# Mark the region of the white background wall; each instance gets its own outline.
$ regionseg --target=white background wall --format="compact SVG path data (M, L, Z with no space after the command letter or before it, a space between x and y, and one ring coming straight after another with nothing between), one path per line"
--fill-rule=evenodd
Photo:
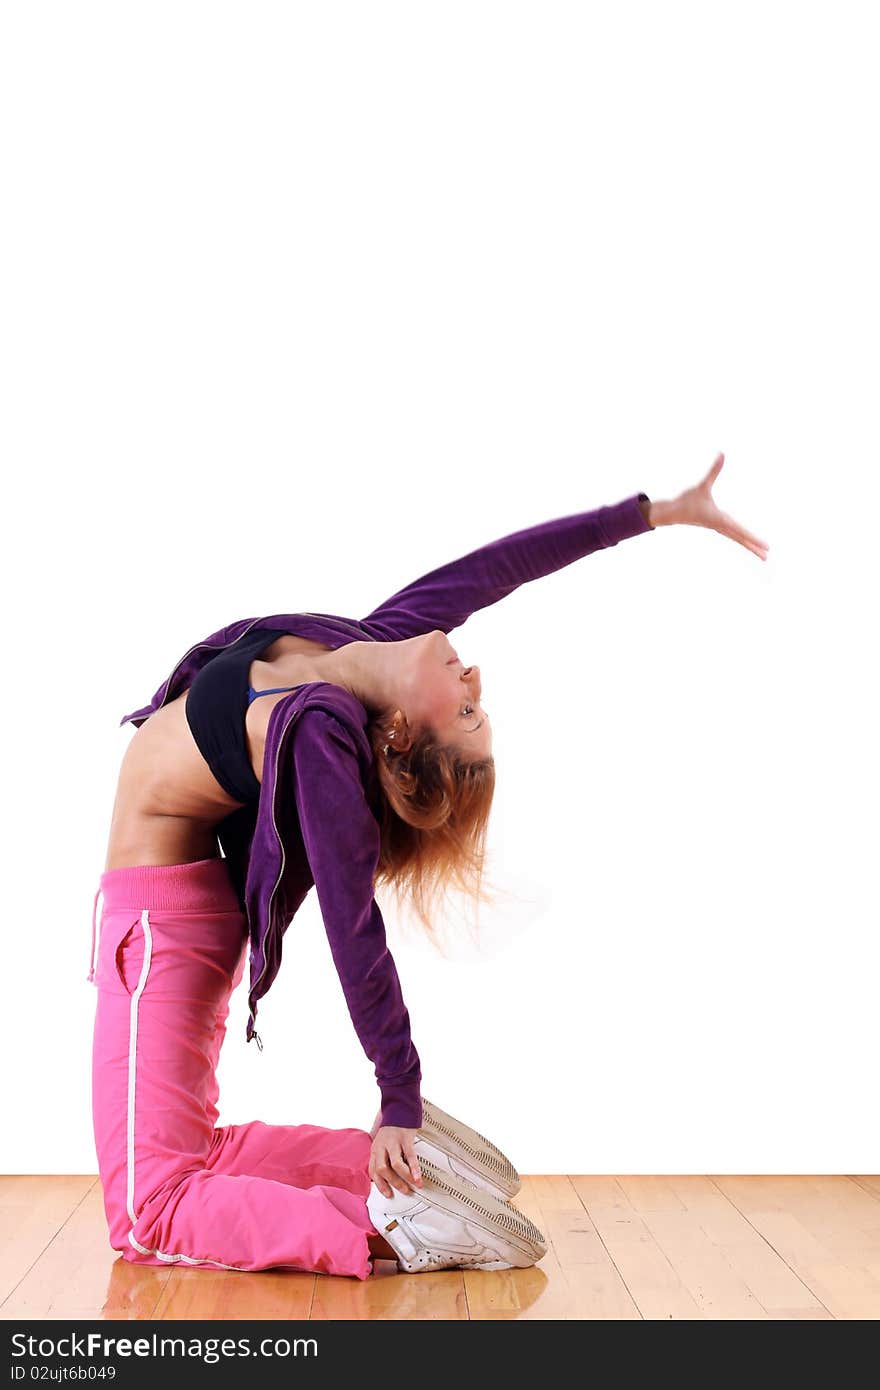
M86 981L93 896L103 867L119 762L133 731L118 720L148 700L188 646L232 619L301 608L361 615L404 582L501 534L643 491L660 500L698 481L723 449L715 500L771 545L767 563L713 532L677 527L633 538L523 589L458 630L456 650L481 666L499 773L489 872L515 897L484 917L481 954L462 937L445 960L387 918L429 1096L502 1143L523 1172L877 1171L877 848L878 222L874 168L878 107L868 4L541 4L199 5L177 1L141 8L113 3L6 7L2 20L4 602L3 763L5 790L3 1171L94 1172L89 1103L94 990ZM222 1119L371 1125L379 1093L348 1019L313 893L288 933L282 972L260 1011L265 1052L244 1045L245 989L236 994L221 1069Z

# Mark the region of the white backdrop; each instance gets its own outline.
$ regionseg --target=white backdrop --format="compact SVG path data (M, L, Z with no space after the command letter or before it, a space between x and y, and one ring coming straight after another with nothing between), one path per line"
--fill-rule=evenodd
M877 842L878 220L873 169L879 108L866 4L454 4L111 4L6 6L1 40L3 301L5 929L3 1171L93 1172L89 1066L95 991L87 982L92 902L103 866L119 763L133 731L120 717L146 702L190 644L236 618L309 608L360 616L407 580L512 530L644 492L660 500L697 481L724 450L715 500L771 545L767 562L710 532L677 527L635 537L526 587L457 630L456 650L481 666L499 773L488 872L512 897L483 918L482 951L462 937L445 960L386 914L429 1097L497 1140L524 1172L876 1172ZM379 1094L346 1012L313 892L288 933L281 973L260 1011L264 1053L244 1044L245 987L236 993L221 1068L221 1119L371 1125Z

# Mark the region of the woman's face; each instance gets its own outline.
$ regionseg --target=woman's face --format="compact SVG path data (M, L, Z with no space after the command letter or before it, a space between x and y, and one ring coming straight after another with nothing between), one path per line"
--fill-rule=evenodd
M456 746L469 758L491 757L492 735L487 714L481 704L481 680L478 666L465 667L448 638L440 629L407 641L409 649L401 673L402 684L401 703L410 726L428 725L443 743Z

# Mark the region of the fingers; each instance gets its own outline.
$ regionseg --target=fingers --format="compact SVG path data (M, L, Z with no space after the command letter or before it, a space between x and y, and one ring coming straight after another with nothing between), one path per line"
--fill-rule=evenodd
M721 529L725 535L741 544L761 559L766 561L769 545L764 541L750 533L726 513L715 512L722 519L723 527L714 527L714 529ZM724 457L723 452L718 454L711 468L704 479L701 486L709 490L723 467Z
M764 561L767 557L768 544L748 531L726 513L719 513L722 526L714 528L720 530L725 535L751 551Z
M393 1186L406 1193L412 1192L412 1174L402 1152L398 1149L390 1155L392 1173L388 1176ZM395 1182L395 1175L398 1180Z
M421 1173L414 1149L409 1149L409 1160L405 1155L400 1145L396 1143L381 1147L377 1154L371 1154L368 1170L370 1176L384 1197L391 1197L393 1187L406 1194L415 1191L414 1184L422 1185Z
M412 1143L404 1144L404 1155L412 1181L418 1186L423 1185L420 1166L416 1152Z
M373 1180L381 1193L385 1197L390 1199L393 1195L393 1190L389 1183L385 1180L377 1170L372 1176Z
M380 1162L375 1154L371 1154L368 1169L368 1174L384 1197L389 1198L393 1195L392 1189L388 1181L390 1170L385 1157Z
M702 486L707 486L710 488L719 475L724 462L724 454L719 452L713 464L703 481Z
M769 547L766 543L740 527L734 527L731 533L733 539L737 541L758 556L761 560L766 560Z
M387 1155L384 1150L379 1151L374 1147L371 1151L368 1166L368 1174L383 1196L388 1197L392 1196L392 1191L384 1174L387 1169Z

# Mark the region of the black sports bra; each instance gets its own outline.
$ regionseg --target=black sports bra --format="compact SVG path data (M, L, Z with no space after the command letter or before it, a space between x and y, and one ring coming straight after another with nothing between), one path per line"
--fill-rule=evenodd
M261 628L250 631L212 658L200 670L191 683L185 704L186 717L196 743L218 782L235 800L245 803L259 800L260 784L254 773L247 750L245 715L250 704L262 695L298 689L299 685L256 691L248 682L249 665L278 637L288 635L286 631Z

